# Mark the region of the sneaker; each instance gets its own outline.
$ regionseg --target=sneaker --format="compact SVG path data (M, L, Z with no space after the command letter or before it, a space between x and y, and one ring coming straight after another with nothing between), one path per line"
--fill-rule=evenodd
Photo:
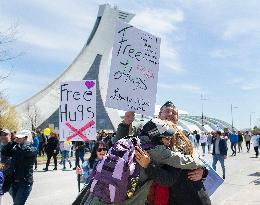
M66 167L63 167L63 170L66 170Z
M56 167L52 170L57 170L57 167Z
M76 170L76 167L74 167L73 170Z
M44 171L48 171L48 168L43 168Z

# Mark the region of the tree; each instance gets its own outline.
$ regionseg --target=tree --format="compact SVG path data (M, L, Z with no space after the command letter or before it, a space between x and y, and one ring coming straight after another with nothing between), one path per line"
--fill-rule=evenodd
M4 31L1 31L0 29L0 66L1 68L1 64L9 62L18 57L22 55L24 53L18 53L13 51L13 43L15 42L17 33L17 26L15 25L10 27ZM10 72L11 71L6 71L8 72L0 73L0 84L9 76ZM0 90L0 95L3 95L3 90Z
M27 110L27 116L29 120L31 129L33 130L37 130L36 129L40 124L40 117L41 119L40 113L40 109L35 105L30 105L28 104L26 108Z
M254 126L253 131L256 132L260 132L260 128L259 128L256 126Z
M18 123L16 111L14 107L9 104L7 100L2 97L0 97L0 128L6 128L10 130L17 130L19 127L19 123Z

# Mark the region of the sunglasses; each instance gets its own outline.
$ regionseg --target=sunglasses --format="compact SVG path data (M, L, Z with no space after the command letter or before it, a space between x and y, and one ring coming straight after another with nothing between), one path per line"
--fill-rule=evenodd
M107 149L105 148L99 148L98 147L97 152L107 151Z

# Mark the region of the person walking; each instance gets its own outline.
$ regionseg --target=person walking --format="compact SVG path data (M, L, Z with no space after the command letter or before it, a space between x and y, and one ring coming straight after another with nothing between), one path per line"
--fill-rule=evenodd
M70 166L71 169L72 165L70 159L69 160L71 150L72 148L72 142L68 140L67 140L63 143L62 156L63 167L64 171L66 168L66 162L67 160Z
M209 154L211 152L212 140L213 136L210 132L209 134L208 132L207 137L208 151Z
M238 136L235 131L234 129L231 134L230 132L229 135L229 139L231 143L231 144L232 155L230 156L236 156L236 146L238 142Z
M216 137L214 138L212 142L213 146L213 154L212 152L213 157L213 161L212 166L215 171L216 169L216 165L218 161L220 162L222 169L223 175L223 179L225 179L225 165L224 161L227 157L227 144L225 139L221 137L221 132L219 131L216 132Z
M24 205L32 189L33 183L33 165L35 161L36 155L37 157L37 152L36 148L32 146L32 133L28 130L24 130L17 132L15 142L9 142L7 145L3 146L1 153L5 156L11 157L11 167L13 175L11 186L11 193L13 200L13 205Z
M242 134L239 130L238 135L238 152L239 154L242 150L243 134L242 136Z
M196 144L195 148L197 148L198 150L199 146L200 136L195 129L194 134L196 140Z
M50 161L53 156L54 162L54 169L52 170L57 170L57 157L59 148L59 144L58 135L56 133L52 132L49 139L48 140L46 147L46 151L47 157L46 167L42 170L47 171L48 171L48 169L50 162Z
M85 142L81 141L76 141L74 147L75 145L75 159L76 157L75 164L75 168L74 166L73 170L77 170L75 169L80 166L80 159L83 165L84 161L85 148L86 148Z
M204 158L206 151L207 137L207 135L203 132L202 132L199 140L200 146L201 144L203 154L202 155Z
M33 141L32 146L36 148L37 152L38 154L39 152L39 141L38 137L35 132L32 132ZM35 164L34 162L35 167L34 170L37 170L37 157L35 157Z
M41 156L45 154L44 149L46 142L46 138L40 129L38 131L37 129L37 133L36 131L39 141L39 146L38 151L39 149L38 153L40 157Z
M246 131L244 135L245 142L246 144L247 152L251 151L250 150L250 148L251 134L248 132L250 131Z
M260 136L259 133L255 132L254 133L251 139L251 143L254 148L255 152L256 158L258 158L259 152L258 148L259 149Z

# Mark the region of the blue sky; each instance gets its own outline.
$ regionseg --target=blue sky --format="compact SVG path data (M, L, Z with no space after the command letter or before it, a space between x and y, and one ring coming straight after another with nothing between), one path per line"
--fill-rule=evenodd
M160 67L157 98L157 103L161 104L168 99L174 101L179 108L187 111L191 114L201 115L201 92L206 95L208 99L204 102L205 114L214 117L231 122L230 104L239 108L234 109L234 125L240 128L248 127L250 112L254 112L252 124L260 124L260 71L260 11L260 1L254 0L249 1L237 0L194 0L127 1L61 0L48 0L40 1L34 0L14 1L0 0L0 32L11 26L17 26L17 40L12 46L13 53L24 52L22 56L11 62L0 64L0 73L10 72L10 76L2 85L6 90L6 95L12 104L16 104L29 97L50 83L67 68L80 51L86 41L94 23L99 4L106 3L117 5L120 9L135 13L135 17L131 23L137 27L162 37Z

